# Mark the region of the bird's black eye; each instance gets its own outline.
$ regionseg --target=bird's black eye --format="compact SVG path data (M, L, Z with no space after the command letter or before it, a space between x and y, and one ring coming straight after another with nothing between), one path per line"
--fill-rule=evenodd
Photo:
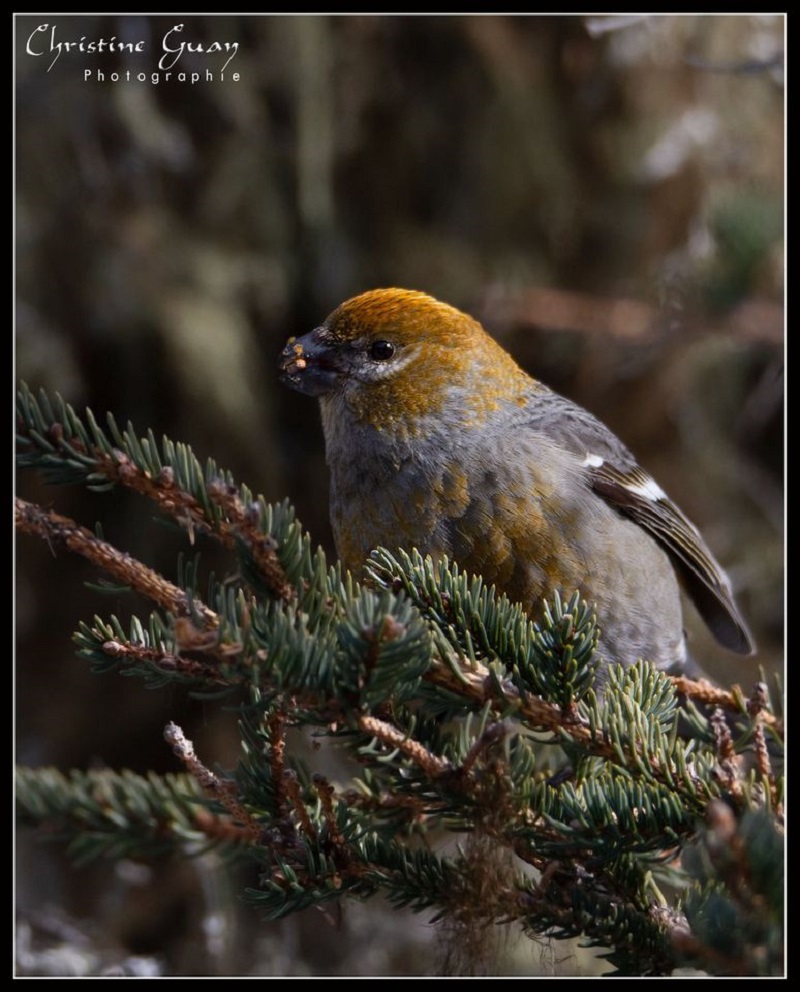
M371 343L368 350L369 357L376 361L386 361L394 355L395 351L395 347L391 342L384 340L378 340Z

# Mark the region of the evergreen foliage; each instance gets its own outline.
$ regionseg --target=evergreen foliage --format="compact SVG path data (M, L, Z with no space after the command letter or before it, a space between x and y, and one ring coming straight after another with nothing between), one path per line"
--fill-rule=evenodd
M360 584L315 549L288 504L268 505L210 461L202 467L186 446L120 429L110 417L104 430L89 411L79 417L64 401L21 388L18 395L18 463L57 485L80 484L100 492L118 485L138 490L191 536L204 532L230 550L231 572L202 591L195 561L180 560L174 583L63 516L17 499L17 528L88 558L112 581L140 592L154 608L125 627L115 616L80 623L74 636L77 652L97 672L138 676L152 689L175 685L238 709L242 754L235 769L213 773L178 726L169 724L164 735L184 767L176 776L18 769L16 791L19 818L66 842L76 859L195 853L214 845L231 857L251 857L260 867L260 886L245 893L262 917L274 920L309 906L377 894L466 930L504 921L535 935L581 938L604 951L620 975L663 975L688 966L716 975L780 975L783 968L783 799L781 694L759 683L750 695L669 677L646 663L610 670L601 687L597 684L596 623L590 606L568 590L548 604L541 624L532 623L519 607L451 563L377 549ZM352 757L350 780L333 781L305 765L291 747L296 728ZM455 831L467 842L445 853L439 840Z

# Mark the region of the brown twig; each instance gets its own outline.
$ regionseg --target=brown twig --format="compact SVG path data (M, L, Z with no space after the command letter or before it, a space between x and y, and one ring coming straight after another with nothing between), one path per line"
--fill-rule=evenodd
M235 797L235 783L223 781L203 764L196 755L192 742L187 739L179 726L171 722L165 728L163 736L190 775L195 779L206 794L220 803L237 822L241 824L245 834L250 843L258 843L262 834L262 828L252 817L250 813Z
M767 714L765 708L768 702L767 687L762 681L755 685L748 704L748 711L755 722L753 741L756 763L759 772L770 791L770 796L773 806L782 818L782 811L776 788L776 784L764 730L764 721Z
M295 597L295 590L288 580L277 556L275 540L260 530L258 512L245 507L236 488L228 484L221 478L208 483L206 491L210 499L220 508L227 519L222 519L211 524L201 503L176 485L172 468L164 467L155 479L149 473L138 468L128 456L120 451L115 451L114 456L98 453L98 460L108 478L118 482L151 499L166 513L174 517L188 532L193 540L195 529L217 536L227 548L234 548L237 536L245 540L265 582L279 598L289 601Z
M283 769L282 781L286 796L297 818L302 830L311 841L316 840L317 832L309 816L301 795L300 788L296 772L292 769Z
M320 773L313 775L313 782L319 797L321 807L327 830L329 846L335 863L338 870L351 877L361 876L364 870L364 866L354 858L352 849L339 828L336 812L334 806L335 790L325 778ZM333 878L334 884L341 887L341 879L338 875Z
M361 730L389 746L400 751L426 772L433 779L453 770L452 763L433 754L422 745L394 726L384 721L365 714L358 717L358 725Z
M225 521L220 521L217 527L212 526L201 503L175 483L173 468L166 466L154 477L148 472L138 467L128 455L119 449L114 449L113 455L94 449L88 453L97 459L97 470L108 478L150 499L166 514L173 517L188 533L193 543L195 531L216 535L226 547L233 548L234 541Z
M71 519L15 497L15 521L17 530L43 538L53 547L62 546L90 561L116 580L128 586L174 615L198 619L208 630L217 627L219 623L218 615L194 597L189 598L184 591L147 566L103 540Z
M490 724L475 741L458 770L461 775L469 775L479 758L494 744L501 739L508 733L508 727L502 722Z
M277 555L277 545L273 538L261 530L258 503L246 507L240 497L237 489L220 480L208 484L207 491L209 496L228 518L234 534L244 541L258 568L262 578L276 596L288 602L296 598L296 591L289 581Z
M228 674L222 675L217 667L177 654L139 644L114 640L108 640L101 645L104 653L131 665L149 663L166 672L175 672L187 677L219 685L230 685L234 678Z
M717 687L705 680L693 680L683 676L676 676L671 679L678 693L688 698L710 707L718 707L733 712L741 713L747 711L748 705L740 686L735 685L729 690ZM782 719L763 709L762 715L764 724L775 730L778 734L783 734L783 724Z

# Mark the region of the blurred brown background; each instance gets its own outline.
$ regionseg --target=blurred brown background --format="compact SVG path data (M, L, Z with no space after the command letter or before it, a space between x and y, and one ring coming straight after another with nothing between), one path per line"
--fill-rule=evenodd
M780 670L783 656L783 414L784 20L777 15L644 17L340 16L19 16L16 20L16 365L18 378L60 393L72 403L190 444L199 458L211 457L269 500L290 498L313 537L331 553L324 458L315 404L276 383L276 358L286 338L316 326L342 299L371 287L394 285L424 290L478 316L531 373L582 403L614 428L702 530L730 573L761 650L756 662L729 658L688 614L694 652L716 679L751 686L759 667ZM56 849L34 847L20 834L17 900L24 923L17 956L33 974L55 947L88 950L54 969L114 967L140 953L167 974L408 974L432 970L431 934L420 920L349 909L338 923L316 914L281 925L262 925L193 867L161 866L150 876L106 868L68 870ZM171 692L149 692L133 680L92 676L72 651L70 636L80 619L141 611L141 605L83 588L94 571L24 536L16 547L16 749L19 763L175 769L160 732L169 718L183 724L207 762L235 763L234 716ZM18 494L50 504L90 526L99 518L108 539L173 577L180 542L133 496L43 488L23 474ZM26 51L49 51L52 34L34 31L46 22L58 41L146 41L144 54L62 52L56 61ZM194 50L155 83L163 36L179 22ZM530 973L552 967L527 941L502 967ZM226 56L207 51L215 42L240 46L220 80ZM202 74L196 84L175 79L178 70ZM207 568L215 566L214 548L200 546Z

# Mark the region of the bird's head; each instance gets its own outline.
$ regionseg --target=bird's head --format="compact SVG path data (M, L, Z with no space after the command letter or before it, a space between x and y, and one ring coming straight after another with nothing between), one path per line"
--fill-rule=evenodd
M303 337L290 339L281 355L281 378L294 389L322 400L323 406L333 400L338 408L341 400L355 420L383 430L402 424L405 428L424 419L457 409L466 417L479 415L505 399L521 395L531 383L509 355L470 316L423 293L395 288L371 290L344 302L330 314L323 324Z

